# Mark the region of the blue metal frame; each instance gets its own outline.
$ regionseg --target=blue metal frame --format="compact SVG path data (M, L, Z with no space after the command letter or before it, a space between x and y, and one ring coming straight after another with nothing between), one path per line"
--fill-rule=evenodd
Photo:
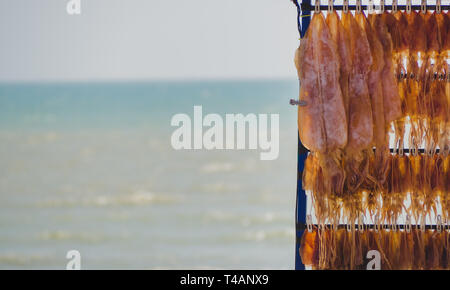
M306 225L307 199L306 194L302 186L302 179L304 167L304 164L308 154L308 150L304 147L299 138L298 139L298 164L297 171L298 175L297 180L297 190L296 213L296 239L295 254L295 270L304 270L305 266L302 262L299 251L300 245L300 241L304 231L304 227L298 225ZM306 32L310 22L311 16L310 17L311 11L309 10L302 10L297 0L293 0L294 4L297 6L298 14L298 27L300 34L301 38L303 38ZM304 3L311 5L311 0L303 0L303 4Z

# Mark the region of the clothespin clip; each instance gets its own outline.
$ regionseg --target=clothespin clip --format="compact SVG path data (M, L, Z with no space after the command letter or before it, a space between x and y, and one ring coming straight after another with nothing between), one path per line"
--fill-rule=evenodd
M320 0L315 0L315 13L320 13Z
M318 227L320 231L322 231L326 230L326 226L324 222L323 222L319 224L318 223Z
M427 4L427 0L422 0L421 3L421 11L422 13L426 13L427 7L426 8Z
M374 220L374 226L375 232L378 232L379 230L379 219L377 215Z
M392 11L393 13L397 12L398 0L393 0L392 7Z
M406 217L406 221L405 228L406 232L409 233L411 232L411 218L408 214Z
M410 155L415 156L417 156L419 152L418 147L418 145L413 142L414 145L410 148Z
M385 11L385 0L380 0L380 8L379 8L381 13L384 13Z
M434 156L435 152L436 154L436 147L433 140L432 142L431 140L430 148L427 149L429 150L426 150L427 155L431 157Z
M343 3L343 12L348 13L349 0L344 0Z
M346 228L347 231L350 232L352 231L352 227L350 223L347 223Z
M333 1L335 0L328 0L328 13L329 13L333 12L334 8L333 7Z
M438 73L436 72L434 72L432 76L433 77L431 77L433 82L437 80L438 78Z
M441 215L438 215L437 218L437 224L436 228L438 233L440 233L442 230L442 222Z
M298 100L290 99L290 105L305 106L307 106L307 102L306 101Z
M361 0L356 0L356 11L357 13L361 13L362 9L361 8Z
M406 7L406 11L408 14L411 13L411 7L412 3L411 5L411 0L407 0Z
M397 231L397 224L396 219L392 218L391 221L391 230L393 231Z
M336 228L337 230L337 224L334 220L331 224L330 222L330 228L333 232Z
M426 224L426 218L424 214L423 213L421 220L421 225L420 225L422 233L423 232L425 232Z
M437 13L441 13L441 0L436 0L436 11Z
M403 145L403 143L401 139L398 139L395 144L395 147L397 152L396 152L399 156L403 156L404 152Z
M362 232L363 230L364 232L364 217L361 213L358 220L358 230Z
M313 228L312 222L312 218L311 215L307 215L306 219L306 223L308 232L312 232Z
M368 0L368 12L369 14L373 14L374 12L374 4L373 0Z

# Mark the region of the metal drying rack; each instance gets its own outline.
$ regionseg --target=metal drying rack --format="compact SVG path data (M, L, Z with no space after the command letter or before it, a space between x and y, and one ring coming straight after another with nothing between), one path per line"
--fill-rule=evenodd
M310 23L311 17L311 12L318 11L328 11L331 9L339 11L356 11L376 9L383 11L394 11L403 10L407 11L416 10L435 10L437 11L450 10L450 5L441 5L441 0L436 0L436 5L427 5L427 0L422 0L420 5L412 5L411 0L407 0L407 5L397 5L398 0L392 0L392 5L384 5L385 0L381 0L382 5L373 5L373 0L368 0L369 5L361 5L361 0L356 0L357 5L349 5L347 0L343 0L347 5L320 5L320 0L315 0L315 5L311 4L312 0L303 0L300 4L298 0L291 0L297 8L297 24L301 39L303 38ZM309 151L302 143L298 137L298 156L297 179L296 216L295 215L296 225L295 267L296 270L304 270L305 266L302 262L299 251L301 238L305 230L307 230L307 197L302 185L302 178L305 161L308 155ZM409 225L414 229L440 229L445 230L450 228L448 224L446 225L425 225L424 227L419 225ZM380 225L369 224L363 225L364 229L381 229L392 228L392 225ZM307 106L307 102L291 99L289 104L300 106ZM407 225L394 225L399 229L407 229ZM347 228L350 226L345 224L339 224L337 228ZM403 152L408 153L410 149L404 149ZM423 148L417 151L424 153ZM360 227L361 225L355 224L355 227ZM334 1L330 0L329 4ZM395 152L392 148L390 151Z

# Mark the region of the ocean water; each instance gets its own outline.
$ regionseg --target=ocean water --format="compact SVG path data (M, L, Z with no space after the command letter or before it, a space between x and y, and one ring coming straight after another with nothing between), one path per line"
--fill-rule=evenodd
M76 248L81 254L81 268L86 269L288 269L294 267L295 241L294 221L296 178L296 152L297 148L296 108L288 105L288 100L298 95L297 80L283 81L116 83L20 84L0 84L0 269L66 269L66 252ZM175 128L170 126L171 117L178 112L193 115L193 105L203 105L203 114L212 113L276 113L280 114L280 157L273 161L259 161L259 150L173 150L170 144L170 137Z

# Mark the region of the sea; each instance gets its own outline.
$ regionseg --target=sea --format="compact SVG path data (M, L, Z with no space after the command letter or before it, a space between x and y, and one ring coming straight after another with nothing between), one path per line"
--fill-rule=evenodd
M297 109L289 104L289 99L298 97L298 80L284 80L129 82L100 83L0 83L0 269L66 269L69 250L79 251L81 269L294 269L295 247L295 211L297 151ZM275 161L260 161L260 150L174 150L170 141L175 127L171 127L171 118L179 112L193 116L194 105L202 106L203 114L216 113L224 117L228 114L280 114L280 154Z

